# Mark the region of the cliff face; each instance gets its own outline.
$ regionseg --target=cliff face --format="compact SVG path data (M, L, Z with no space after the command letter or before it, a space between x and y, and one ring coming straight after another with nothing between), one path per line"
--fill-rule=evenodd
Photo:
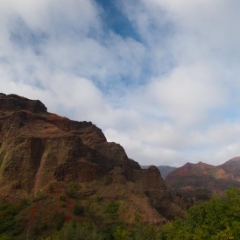
M195 164L188 163L181 167L168 174L165 181L168 186L172 189L180 190L185 194L192 192L190 195L196 195L196 189L205 189L209 192L220 194L224 191L230 186L235 187L240 187L240 157L236 157L219 166L214 166L200 162Z
M157 211L158 220L153 221L161 221L166 218L172 218L177 213L181 215L181 212L169 199L166 187L158 169L153 167L142 171L138 163L128 158L124 150L119 144L107 142L106 138L100 129L90 122L79 122L47 112L46 107L39 101L35 101L15 95L10 95L0 94L0 197L12 196L21 198L21 197L33 195L45 188L50 184L65 184L73 181L79 183L91 182L98 181L104 177L109 181L110 186L117 184L123 186L128 185L137 191L138 196L142 196L150 201L154 211Z

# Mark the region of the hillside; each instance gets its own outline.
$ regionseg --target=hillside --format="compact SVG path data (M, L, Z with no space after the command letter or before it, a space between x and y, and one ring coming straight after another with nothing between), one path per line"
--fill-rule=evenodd
M231 186L232 187L240 187L240 156L235 158L231 159L223 164L218 166L214 166L204 163L200 162L196 164L188 163L181 167L176 169L168 174L165 181L168 187L174 190L174 189L180 191L183 195L187 196L193 194L191 195L196 195L196 190L206 190L206 193L215 193L220 194Z
M171 199L168 191L157 167L152 166L147 169L141 169L138 163L128 158L124 150L119 144L107 142L102 130L90 122L79 122L47 112L47 108L39 100L32 100L12 94L10 95L0 94L0 214L7 222L0 230L0 235L7 233L15 226L20 233L9 239L26 239L27 233L37 238L37 231L39 236L50 234L54 226L60 229L66 223L72 220L79 222L86 221L96 224L102 229L108 229L108 227L120 222L125 225L131 225L138 221L144 223L157 225L165 223L169 219L173 219L176 215L183 216L183 211ZM9 211L5 212L7 205L12 207L12 203L14 210L8 222ZM53 219L62 219L58 227ZM16 227L19 222L20 230ZM20 206L16 210L15 206Z

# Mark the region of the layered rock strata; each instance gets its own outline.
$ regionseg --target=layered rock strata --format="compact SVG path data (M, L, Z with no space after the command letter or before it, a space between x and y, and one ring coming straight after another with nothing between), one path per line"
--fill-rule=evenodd
M149 204L164 218L173 218L177 212L181 212L171 201L166 187L159 171L156 167L152 167L142 170L136 161L129 159L123 148L119 144L107 142L102 130L90 122L79 122L47 112L47 108L39 100L32 100L13 94L10 95L0 94L0 197L9 196L30 196L43 189L51 183L67 183L73 181L79 183L97 181L104 177L108 179L110 184L130 185L149 200Z

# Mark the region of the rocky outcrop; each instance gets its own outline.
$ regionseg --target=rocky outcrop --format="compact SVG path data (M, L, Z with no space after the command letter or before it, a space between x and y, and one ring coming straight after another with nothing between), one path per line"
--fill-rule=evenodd
M123 148L119 144L107 142L106 138L101 130L90 122L79 122L47 112L47 108L39 100L30 100L26 98L11 94L11 95L0 94L0 197L9 196L16 196L20 197L32 195L45 188L50 184L74 182L81 183L98 181L104 177L106 178L111 190L111 184L128 185L133 189L137 190L139 196L143 196L150 201L152 207L161 215L161 218L172 218L181 211L171 203L166 187L159 171L155 166L145 170L141 170L139 164L133 160L129 159Z
M29 101L29 100L25 98L14 94L6 95L2 93L0 93L0 110L8 112L9 111L17 111L21 109L22 110L28 110L35 113L43 113L47 111L47 109L39 100L35 100Z
M151 166L147 169L143 169L142 171L135 171L135 181L136 183L148 197L150 202L154 207L156 209L165 217L168 219L174 219L176 215L180 215L182 214L180 210L169 200L171 200L171 196L162 178L158 168L155 166Z

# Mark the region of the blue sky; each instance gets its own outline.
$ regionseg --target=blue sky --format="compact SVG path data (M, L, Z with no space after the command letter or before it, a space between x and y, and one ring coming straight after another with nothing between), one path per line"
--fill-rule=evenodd
M180 166L188 162L195 163L201 161L216 165L220 164L240 154L240 112L239 108L240 74L238 63L240 59L240 34L238 30L240 3L236 0L198 0L194 1L186 0L171 1L167 0L124 0L120 1L108 0L44 0L40 1L24 0L0 0L0 92L13 93L40 100L47 106L49 111L80 121L91 121L101 128L109 141L120 143L125 149L128 156L143 165L150 164Z

